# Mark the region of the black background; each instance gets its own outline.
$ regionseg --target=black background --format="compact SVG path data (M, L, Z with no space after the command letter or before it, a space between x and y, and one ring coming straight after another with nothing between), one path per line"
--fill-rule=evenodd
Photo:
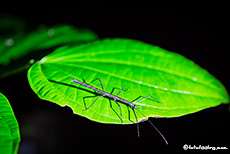
M228 110L228 105L222 105L178 118L163 118L159 119L151 118L150 119L168 140L169 145L166 145L160 136L148 122L140 123L140 130L141 137L137 138L136 125L123 125L101 124L73 114L71 109L67 107L63 108L50 102L40 100L30 88L27 80L26 73L24 73L0 80L0 90L9 100L19 123L21 134L21 141L19 153L42 154L69 154L89 152L111 153L116 152L123 153L148 152L150 153L168 151L183 151L183 144L193 145L214 146L224 146L230 149L229 132L230 128L229 124L230 118ZM189 5L158 5L148 4L136 6L126 6L112 5L108 6L103 3L94 3L89 6L76 3L57 7L54 5L41 7L35 2L29 6L20 7L22 6L1 5L1 13L16 16L25 20L28 24L28 29L36 29L40 24L53 25L65 23L73 25L79 28L88 28L96 32L100 39L107 38L127 38L134 39L149 43L180 54L192 60L199 65L207 70L224 84L228 91L230 86L229 77L229 40L230 33L229 12L225 4L219 5ZM230 152L225 150L220 152Z

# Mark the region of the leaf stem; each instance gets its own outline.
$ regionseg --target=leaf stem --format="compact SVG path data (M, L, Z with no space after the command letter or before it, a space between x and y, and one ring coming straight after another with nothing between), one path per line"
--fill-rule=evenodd
M31 59L27 64L19 67L15 69L8 71L5 72L0 75L0 79L2 79L12 75L17 74L23 71L28 69L35 61L34 59Z

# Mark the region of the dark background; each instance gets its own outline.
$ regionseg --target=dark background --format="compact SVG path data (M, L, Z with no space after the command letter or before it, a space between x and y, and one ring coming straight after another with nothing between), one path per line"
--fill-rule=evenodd
M137 138L136 125L123 125L101 124L73 114L71 109L67 107L63 108L50 102L40 100L29 86L25 72L2 80L0 80L0 91L9 99L20 127L21 135L20 154L69 154L91 152L109 153L116 152L123 153L148 152L153 153L157 151L183 151L183 144L193 145L214 146L224 146L230 149L230 133L228 105L222 105L178 118L163 118L159 119L151 118L150 119L168 140L169 145L165 145L164 141L149 123L145 122L140 124L140 131L141 137ZM89 6L78 5L78 3L64 5L60 7L52 6L38 7L36 2L30 6L22 6L2 5L0 14L9 14L21 18L27 22L29 31L35 29L40 25L45 24L50 26L65 23L73 25L79 28L88 28L97 33L100 39L107 38L127 38L134 39L149 43L180 54L192 60L199 65L207 70L224 84L228 91L230 86L229 77L229 53L230 49L229 42L230 30L229 16L230 14L225 4L219 5L184 5L172 6L147 4L134 6L108 6L103 3L94 3ZM221 152L230 152L223 149Z

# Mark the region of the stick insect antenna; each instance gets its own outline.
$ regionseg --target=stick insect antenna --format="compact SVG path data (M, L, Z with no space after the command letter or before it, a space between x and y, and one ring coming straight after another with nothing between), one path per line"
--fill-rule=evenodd
M136 109L136 111L137 111L142 115L147 118L148 121L160 135L163 139L168 146L168 143L166 139L163 135L151 121L146 117L143 113Z
M168 143L166 139L163 135L152 122L148 119L147 118L148 121L155 129L160 135L163 139L168 146Z

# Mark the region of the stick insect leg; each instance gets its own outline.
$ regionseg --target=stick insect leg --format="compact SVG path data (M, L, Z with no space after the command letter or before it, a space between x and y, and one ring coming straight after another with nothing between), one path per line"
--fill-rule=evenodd
M115 98L114 100L115 102L118 106L120 110L121 123L123 123L122 116L121 106L120 106L116 100ZM120 93L125 87L124 87L118 92L117 97ZM113 90L114 90L114 89L113 88Z
M117 96L118 96L125 87L124 87L118 92Z
M122 89L114 87L110 93L110 94L114 94L113 93L115 89L121 90L120 91L117 95L119 95L122 90L123 92L123 90L126 91L128 91L126 89L124 90L124 86Z
M119 104L116 100L115 98L114 100L115 102L118 106L120 110L120 117L119 118L121 119L121 123L123 123L122 116L121 106ZM113 88L111 92L111 95L113 93L115 89L120 89L118 88ZM121 89L120 90L117 95L117 97L120 93L125 87L124 87ZM115 110L113 108L111 109L113 109L114 112ZM114 113L118 114L116 112ZM111 103L111 102L110 101L110 103ZM112 107L112 104L111 106Z
M112 106L112 103L110 99L109 100L110 106L111 108L114 112L119 118L121 121L122 124L123 122L123 120L122 119L114 109Z
M137 116L135 112L135 109L133 107L132 109L136 120L137 128L138 137L140 137L139 126Z
M85 108L87 108L86 105L85 99L87 98L98 97L96 96L87 96L83 97L83 100Z
M133 124L135 122L131 120L130 111L131 108L129 106L125 106L127 107L128 115L129 122L130 120Z
M100 78L97 78L93 80L88 84L90 84L95 81L98 80L99 80L102 90L104 91L104 89L101 81Z
M100 97L103 97L103 95L99 95L101 96L98 96L90 106L83 110L84 111L88 110ZM84 98L86 97L83 98L84 102L85 102ZM91 97L95 97L97 96L93 96ZM88 98L91 96L87 97Z
M150 97L157 101L159 103L163 103L161 102L152 96L151 95L147 95L149 96L145 97L142 99L136 102L137 103L138 103L145 100L146 99Z
M120 110L121 123L123 123L122 116L121 106L117 103L116 99L114 99L115 102L118 106Z

